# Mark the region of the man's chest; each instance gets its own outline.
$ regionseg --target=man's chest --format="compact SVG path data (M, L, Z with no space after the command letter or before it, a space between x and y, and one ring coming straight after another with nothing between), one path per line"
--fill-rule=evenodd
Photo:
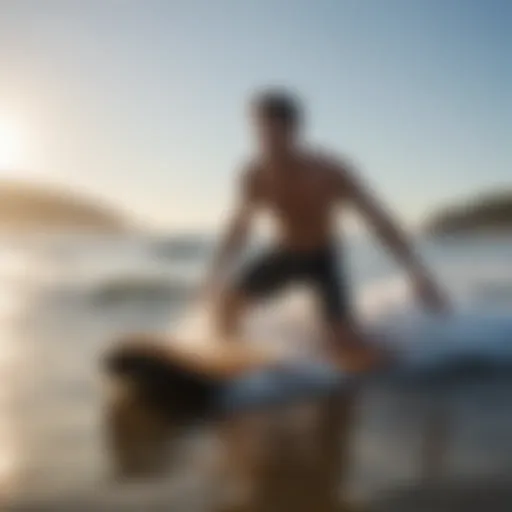
M331 192L327 183L323 176L311 170L295 172L292 171L280 174L268 176L265 182L263 190L263 197L268 206L279 211L292 214L296 212L315 211L322 210L329 205L331 198Z

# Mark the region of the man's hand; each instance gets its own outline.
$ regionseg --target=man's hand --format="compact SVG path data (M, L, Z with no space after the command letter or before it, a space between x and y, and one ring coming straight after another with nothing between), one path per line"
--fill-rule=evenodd
M438 313L448 313L450 310L450 304L448 299L435 283L426 275L419 275L414 277L413 283L415 294L424 305L426 307L433 312Z

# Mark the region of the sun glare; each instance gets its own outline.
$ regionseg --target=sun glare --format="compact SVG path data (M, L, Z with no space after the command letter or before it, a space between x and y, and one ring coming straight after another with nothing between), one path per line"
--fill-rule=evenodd
M14 172L21 166L22 148L21 135L16 126L4 120L0 119L0 173L2 174Z

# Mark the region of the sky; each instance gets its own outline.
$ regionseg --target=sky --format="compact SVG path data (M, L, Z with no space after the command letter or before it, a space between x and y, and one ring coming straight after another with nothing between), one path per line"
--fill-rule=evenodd
M392 210L410 226L418 222L433 208L481 191L510 186L512 167L512 2L505 0L0 0L0 176L49 182L75 189L115 205L148 225L167 230L208 229L218 225L233 196L233 179L239 166L252 152L246 116L246 100L255 88L278 85L294 88L307 103L309 116L308 135L312 142L351 157Z

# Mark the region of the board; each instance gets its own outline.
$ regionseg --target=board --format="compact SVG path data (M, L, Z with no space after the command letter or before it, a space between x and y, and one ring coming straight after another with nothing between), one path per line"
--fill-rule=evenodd
M490 360L494 357L502 362L505 349L510 352L510 337L512 333L512 322L510 318L457 312L449 316L435 316L404 311L403 315L395 315L372 325L368 335L391 347L396 355L393 365L376 372L348 375L322 355L321 327L310 304L296 300L283 308L271 303L251 311L242 325L240 340L227 343L212 336L209 327L209 313L207 308L199 306L191 310L181 322L160 339L139 337L125 340L114 349L118 355L130 355L131 359L150 360L164 372L171 374L179 369L204 382L219 384L217 404L222 409L236 410L296 399L324 392L341 383L370 380L374 377L416 374L430 370L438 365L458 364L468 358ZM147 372L144 378L151 379ZM132 372L131 381L136 380Z

